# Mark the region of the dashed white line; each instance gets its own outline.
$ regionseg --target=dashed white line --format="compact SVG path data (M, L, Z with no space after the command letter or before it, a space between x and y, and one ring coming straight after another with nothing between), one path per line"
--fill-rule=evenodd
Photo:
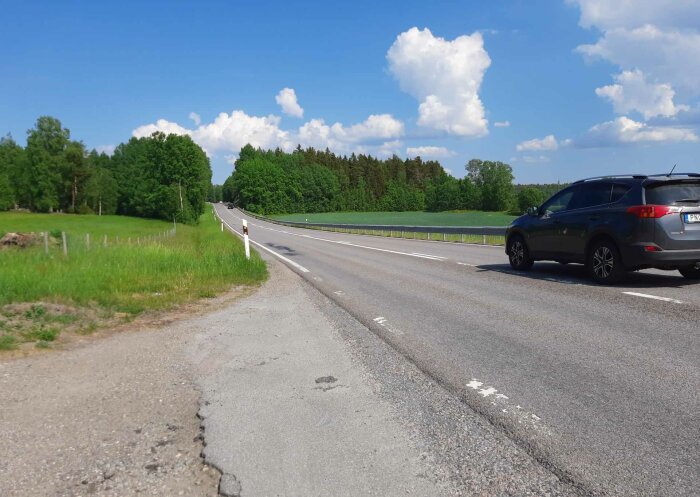
M671 298L658 296L647 294L635 292L621 292L627 295L656 300L673 303L677 304L681 304L684 302L679 300Z

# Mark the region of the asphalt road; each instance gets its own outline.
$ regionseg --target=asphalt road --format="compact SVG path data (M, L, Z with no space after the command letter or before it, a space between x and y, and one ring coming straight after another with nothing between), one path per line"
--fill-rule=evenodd
M587 495L696 495L700 484L700 377L698 335L700 328L700 284L692 284L674 272L646 271L633 274L622 286L604 287L589 283L580 266L539 263L528 273L512 273L502 248L361 236L290 228L249 219L250 237L263 254L281 258L293 269L415 363L422 370L499 428L559 478ZM229 226L240 231L242 213L215 206Z

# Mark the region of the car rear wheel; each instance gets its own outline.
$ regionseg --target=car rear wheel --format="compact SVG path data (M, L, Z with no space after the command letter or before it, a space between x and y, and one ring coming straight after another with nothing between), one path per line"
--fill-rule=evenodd
M683 268L679 268L679 272L686 278L689 279L696 280L700 279L700 266L696 265Z
M612 284L620 281L625 276L625 271L619 251L613 242L609 240L601 240L592 247L588 254L587 267L590 274L594 281L601 284Z
M508 251L509 261L512 268L519 271L528 270L533 266L534 262L530 255L526 244L522 236L518 235L513 235L508 242Z

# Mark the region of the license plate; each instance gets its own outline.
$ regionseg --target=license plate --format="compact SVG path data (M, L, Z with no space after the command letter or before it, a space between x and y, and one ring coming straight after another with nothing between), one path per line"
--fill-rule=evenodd
M696 223L700 223L700 213L688 213L684 214L684 219L685 223L689 224Z

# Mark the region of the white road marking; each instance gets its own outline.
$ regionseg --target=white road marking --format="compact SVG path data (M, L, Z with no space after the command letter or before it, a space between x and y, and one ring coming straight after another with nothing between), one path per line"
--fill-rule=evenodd
M337 290L339 291L334 291L333 293L339 296L341 296L345 293L343 291Z
M383 316L379 316L379 317L373 319L373 321L384 328L388 331L396 335L403 335L405 334L401 331L392 327L391 327L387 324L387 320Z
M458 265L466 266L471 267L478 267L476 266L478 265L469 263L461 262L457 262Z
M411 253L361 245L345 241L327 239L304 234L300 234L272 228L257 224L249 223L253 226L263 229L299 237L312 239L336 244L349 246L382 252L419 258L441 262L447 260L447 257L417 253Z
M670 298L641 293L635 292L621 292L627 295L645 298L652 299L678 304L682 304L682 301Z
M291 260L255 241L249 238L249 241L259 247L268 252L301 271L305 273L309 272L309 270L296 262ZM219 219L232 231L242 237L243 237L243 234L236 230L229 224L221 218Z
M501 413L507 414L511 418L515 420L519 423L527 422L541 430L547 427L537 422L542 421L540 417L530 412L523 410L520 405L513 406L509 401L509 397L501 393L497 393L498 391L495 387L486 385L477 379L473 379L466 384L466 387L475 391L475 393L484 398L489 398L489 404L497 407Z

